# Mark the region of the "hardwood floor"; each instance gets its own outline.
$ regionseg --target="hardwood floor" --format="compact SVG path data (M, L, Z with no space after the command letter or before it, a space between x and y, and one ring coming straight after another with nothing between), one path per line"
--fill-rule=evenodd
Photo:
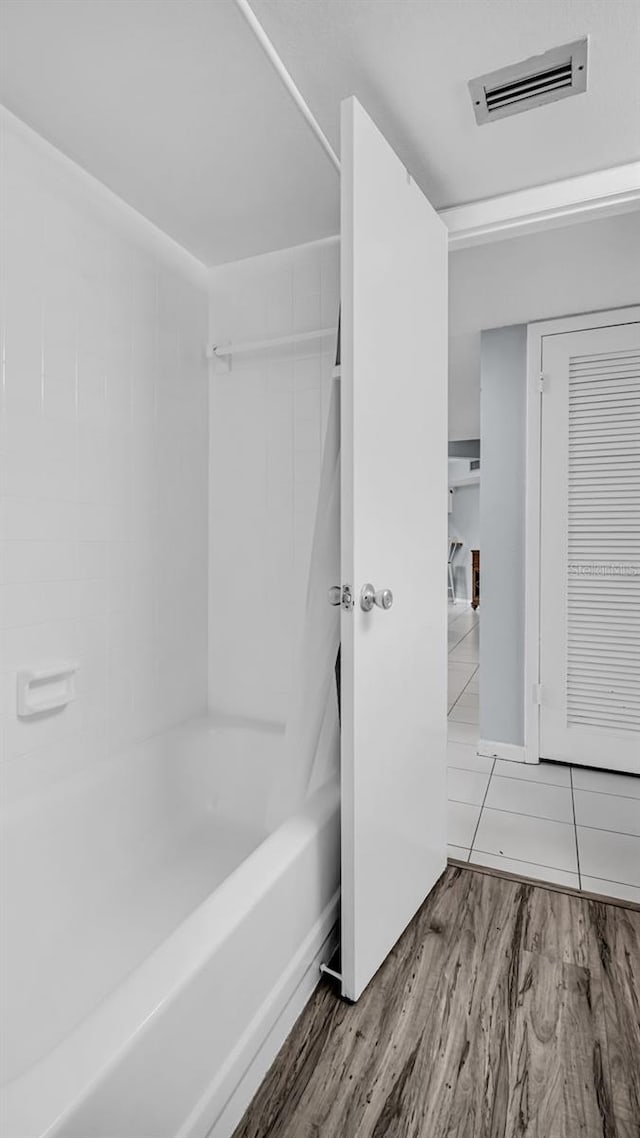
M322 982L280 1052L233 1138L605 1138L640 1138L640 912L451 865L356 1005L343 1003L328 982Z

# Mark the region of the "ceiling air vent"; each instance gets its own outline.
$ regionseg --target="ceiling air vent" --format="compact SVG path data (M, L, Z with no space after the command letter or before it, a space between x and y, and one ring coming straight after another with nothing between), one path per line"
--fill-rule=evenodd
M522 62L490 73L469 81L469 87L477 123L480 125L585 91L587 84L587 51L588 41L586 37L575 42L552 49L541 55L532 57Z

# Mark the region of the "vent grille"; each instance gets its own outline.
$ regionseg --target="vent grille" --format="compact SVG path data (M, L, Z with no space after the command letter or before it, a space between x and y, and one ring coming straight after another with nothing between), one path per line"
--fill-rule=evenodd
M552 49L541 56L535 56L520 63L471 80L469 86L477 123L483 124L585 91L587 86L587 69L588 39L584 39Z

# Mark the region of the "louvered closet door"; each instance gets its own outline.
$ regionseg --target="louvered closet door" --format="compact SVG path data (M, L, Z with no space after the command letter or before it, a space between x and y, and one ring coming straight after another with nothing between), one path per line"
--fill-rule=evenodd
M540 722L540 756L640 774L640 324L633 323L543 337L542 367L545 378L542 408Z

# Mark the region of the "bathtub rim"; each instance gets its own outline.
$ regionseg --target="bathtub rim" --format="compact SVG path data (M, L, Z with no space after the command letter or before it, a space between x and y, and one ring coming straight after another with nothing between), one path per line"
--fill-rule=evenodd
M154 1021L168 1003L176 999L199 971L205 968L230 933L239 926L267 889L289 868L309 842L330 822L339 805L339 786L332 781L317 789L301 809L266 838L162 943L93 1011L58 1046L26 1072L0 1088L0 1129L8 1134L54 1138L75 1109L123 1059L126 1054L153 1025Z

